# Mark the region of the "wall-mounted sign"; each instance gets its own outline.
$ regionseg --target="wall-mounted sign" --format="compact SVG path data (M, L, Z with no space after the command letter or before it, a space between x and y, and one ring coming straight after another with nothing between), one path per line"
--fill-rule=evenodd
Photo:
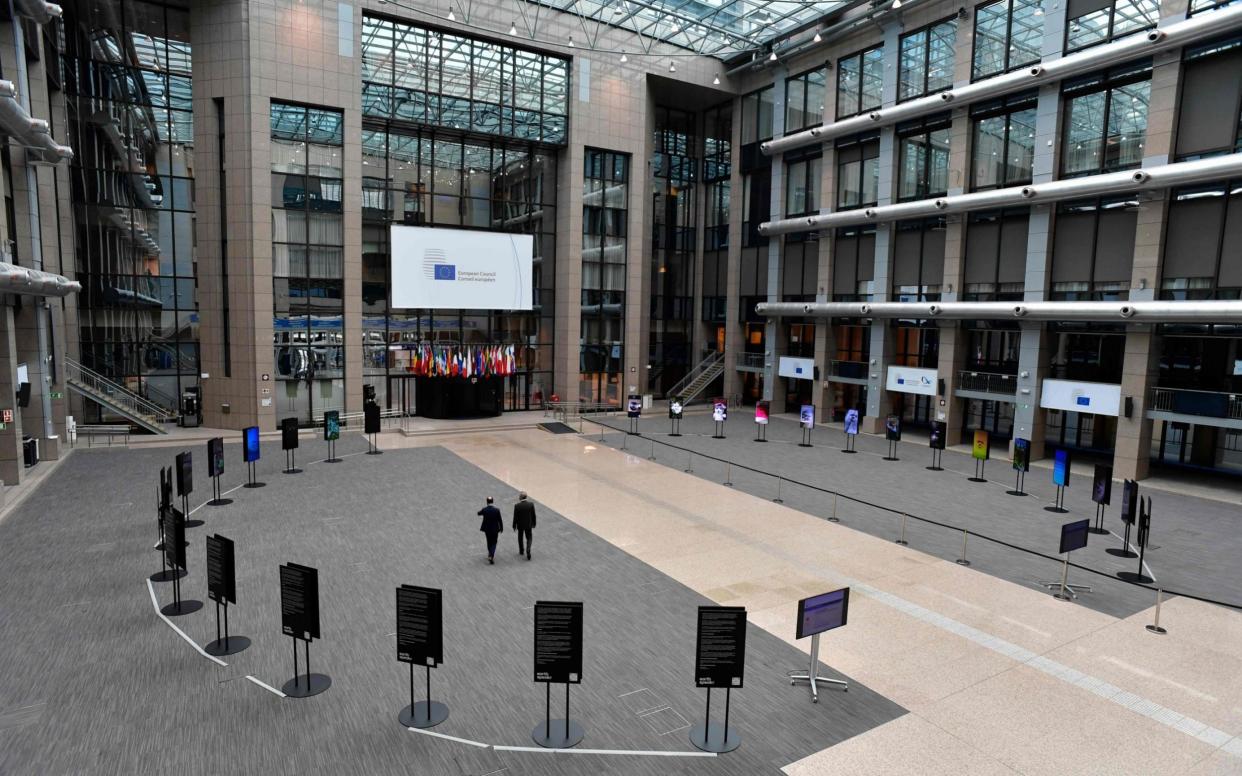
M460 308L506 310L531 310L532 306L533 235L512 233L392 225L390 230L391 262L391 304L393 308Z
M814 360L809 358L781 356L778 363L778 376L796 379L814 379Z
M1121 400L1121 386L1114 384L1045 379L1042 384L1040 407L1047 409L1112 416L1116 417L1120 414Z
M886 389L890 391L931 396L936 395L938 374L937 370L931 369L896 366L888 366L886 382Z

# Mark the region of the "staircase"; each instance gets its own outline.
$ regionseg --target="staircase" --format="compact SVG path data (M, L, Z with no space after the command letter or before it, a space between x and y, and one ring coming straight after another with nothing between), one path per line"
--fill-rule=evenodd
M702 361L689 371L683 379L666 392L667 397L680 397L684 404L691 404L724 370L724 354L720 351L713 351Z
M156 434L166 434L165 423L176 420L176 415L171 411L155 404L122 386L87 368L72 359L65 357L66 385L76 393L99 404L106 409L124 417L139 427Z

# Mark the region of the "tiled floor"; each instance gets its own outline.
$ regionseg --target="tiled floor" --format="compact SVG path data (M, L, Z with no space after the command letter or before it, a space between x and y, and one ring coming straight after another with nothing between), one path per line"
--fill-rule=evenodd
M406 442L439 443L647 563L717 602L747 606L751 621L792 644L797 598L841 584L852 585L850 625L823 637L821 658L910 710L911 714L786 767L788 774L844 773L1089 774L1242 774L1242 614L1182 598L1165 604L1161 620L1170 633L1160 637L1144 630L1154 614L1147 609L1122 620L892 543L595 443L590 437L555 436L536 430L504 434Z

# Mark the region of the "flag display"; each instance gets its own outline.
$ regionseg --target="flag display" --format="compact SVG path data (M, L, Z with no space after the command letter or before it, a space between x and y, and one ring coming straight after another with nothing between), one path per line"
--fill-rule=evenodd
M434 377L485 377L510 375L520 371L517 361L516 348L512 345L470 345L425 343L400 348L407 353L406 371L417 376Z

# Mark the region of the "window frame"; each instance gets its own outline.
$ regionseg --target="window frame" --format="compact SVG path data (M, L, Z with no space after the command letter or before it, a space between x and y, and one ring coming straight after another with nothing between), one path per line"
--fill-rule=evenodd
M1059 178L1064 179L1136 169L1142 165L1141 157L1137 164L1111 167L1106 164L1109 127L1114 90L1142 82L1148 82L1148 112L1144 119L1143 139L1145 144L1150 116L1150 86L1154 69L1151 59L1142 59L1061 83L1060 103L1061 135L1059 141L1059 157L1058 164ZM1075 99L1104 93L1103 120L1100 130L1100 165L1094 169L1067 171L1066 167L1068 159L1066 148L1070 128L1069 117Z
M1004 177L997 183L980 186L977 182L977 172L976 155L979 149L975 137L978 122L992 118L1005 117L1004 150L1008 153L1012 124L1011 119L1012 115L1020 112L1037 110L1037 92L1027 92L1022 94L1010 95L1000 100L973 108L970 117L970 150L969 159L970 169L969 192L992 190L1030 183L1033 176L1023 179L1010 180ZM1008 166L1004 164L1003 169L1007 170Z
M789 93L791 82L802 81L803 97L801 109L803 116L808 116L812 115L809 109L810 99L809 100L808 77L819 71L823 78L822 88L826 97L827 84L829 68L828 63L824 62L785 79L785 116L784 135L823 125L824 121L824 110L825 106L821 104L818 114L818 121L813 123L807 123L792 129L789 124L790 104Z
M840 120L869 112L883 105L883 95L881 94L879 104L864 107L862 103L863 87L866 80L863 69L864 57L874 51L883 51L884 43L880 42L863 48L838 58L835 65L837 76L835 95L834 115L836 120ZM842 113L841 106L841 97L842 93L840 80L842 71L841 62L856 58L858 62L858 83L856 95L859 109L852 113Z
M900 103L953 89L955 61L950 63L949 82L944 86L931 91L928 84L930 79L931 32L934 28L944 25L951 25L953 29L954 48L956 44L956 34L958 30L958 18L956 13L932 22L899 37L897 61L898 66L896 103ZM916 93L905 96L901 96L903 64L903 49L906 41L920 35L926 35L922 60L922 89Z
M1134 29L1118 34L1115 29L1118 0L1112 0L1108 6L1109 12L1107 32L1103 38L1073 47L1070 44L1070 36L1075 20L1083 18L1082 16L1072 18L1068 16L1068 4L1062 43L1062 53L1066 55L1091 48L1154 29L1159 25L1160 3L1156 0L1152 0L1155 4L1156 15L1151 25Z
M951 151L946 153L945 180L945 191L932 191L930 184L932 177L932 155L928 153L922 166L923 178L929 182L925 190L910 196L903 196L901 192L905 168L902 161L906 140L916 137L926 137L926 148L931 149L930 134L949 129L951 143L952 114L945 113L897 127L895 137L897 147L896 174L894 202L904 202L946 195L948 188L948 174L951 170Z
M862 201L866 177L867 161L874 160L878 167L880 139L879 132L869 132L838 140L834 148L834 156L833 161L836 173L834 179L836 194L835 210L841 211L877 206L879 194L877 185L876 200ZM857 190L860 200L857 204L842 205L842 197L847 190L842 184L844 178L841 167L843 163L840 158L840 151L855 148L860 148L858 186ZM874 146L875 156L862 156L862 149Z
M970 82L974 82L984 80L1008 73L1038 63L1042 61L1042 52L1032 60L1014 63L1012 59L1013 43L1014 0L988 0L974 6L972 14L971 71ZM1004 66L999 70L985 74L976 74L976 65L979 48L979 37L978 30L979 10L986 7L1003 4L1006 6L1004 49Z

